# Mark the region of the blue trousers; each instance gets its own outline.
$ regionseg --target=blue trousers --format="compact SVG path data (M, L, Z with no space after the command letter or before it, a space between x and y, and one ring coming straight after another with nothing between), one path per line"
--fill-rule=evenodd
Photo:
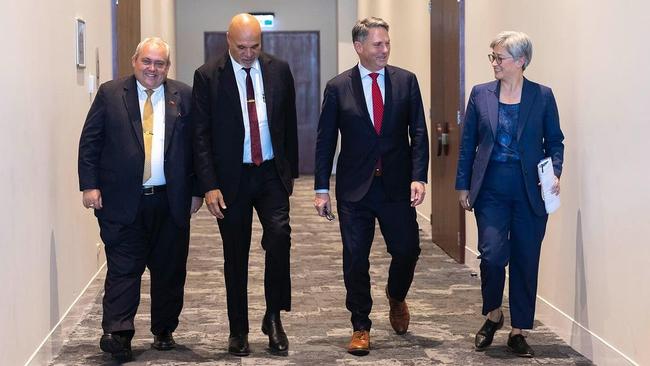
M370 265L369 257L375 231L375 220L377 220L391 258L389 269L387 288L391 297L399 301L404 300L412 283L416 264L420 253L418 228L415 209L411 207L408 199L397 201L390 200L386 194L383 182L381 177L375 177L367 194L359 202L337 201L343 247L343 259L344 281L346 288L346 307L351 313L351 322L354 330L370 330L372 323L369 317L372 308L371 283L369 272Z
M505 278L505 268L509 263L509 299L512 328L531 329L533 325L535 308L540 251L545 231L548 215L538 216L533 212L525 189L523 173L519 162L503 163L490 161L479 194L474 205L474 210L478 226L478 248L481 260L480 266L483 303L482 314L486 315L491 311L501 307L502 303Z

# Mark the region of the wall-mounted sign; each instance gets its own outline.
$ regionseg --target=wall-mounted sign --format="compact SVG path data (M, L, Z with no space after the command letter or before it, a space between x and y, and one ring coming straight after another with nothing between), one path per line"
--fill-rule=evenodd
M275 17L274 13L268 12L254 12L250 14L256 17L260 23L261 27L264 29L270 29L274 28L275 22Z

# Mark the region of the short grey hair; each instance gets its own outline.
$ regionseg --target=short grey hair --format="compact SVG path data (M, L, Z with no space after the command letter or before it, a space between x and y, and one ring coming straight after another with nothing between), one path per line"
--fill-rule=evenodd
M170 48L167 42L165 42L162 38L156 37L149 37L142 40L138 45L132 57L133 60L136 60L145 45L155 45L161 47L165 50L165 54L168 66L171 64L170 57Z
M532 59L533 49L532 42L529 36L523 32L515 31L503 31L498 34L490 44L490 48L494 49L497 46L503 46L511 56L516 59L523 57L524 59L524 64L522 67L523 71L529 65Z
M352 38L353 42L361 42L365 41L370 28L384 28L388 33L389 29L389 26L387 22L380 18L374 17L369 17L357 21L352 30Z

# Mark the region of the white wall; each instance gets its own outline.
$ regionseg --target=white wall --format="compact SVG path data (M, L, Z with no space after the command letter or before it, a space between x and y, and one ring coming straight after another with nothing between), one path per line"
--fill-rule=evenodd
M169 78L175 79L177 66L176 61L175 6L175 0L141 0L141 38L154 37L159 37L165 40L170 46L170 59L172 63L168 75Z
M91 212L82 208L77 176L77 150L80 131L92 98L87 90L89 72L95 74L95 48L99 49L101 64L101 80L105 81L112 76L111 55L111 15L110 2L76 0L59 2L26 0L4 2L0 16L0 32L3 36L4 57L0 58L0 78L4 85L0 98L0 110L4 111L0 123L0 166L4 177L0 181L0 223L0 279L4 295L0 297L0 365L23 365L80 293L105 260L95 244L99 241L96 221ZM77 69L75 65L75 17L81 17L87 22L86 69Z
M430 18L428 0L411 0L405 1L383 0L358 0L358 19L373 16L380 17L389 23L390 29L391 47L390 64L407 69L416 74L421 90L430 138L431 140L430 112L431 85L430 62ZM431 199L425 199L422 205L418 206L417 212L428 220L431 214ZM427 194L431 192L430 186L427 184ZM429 171L429 183L431 180L431 175ZM352 24L349 32L351 33Z
M650 217L647 210L650 205L650 177L647 151L650 122L646 111L650 94L650 69L645 67L650 57L647 38L650 33L650 3L640 0L615 2L586 0L475 0L466 2L466 96L474 84L494 79L486 56L491 38L501 30L514 29L528 33L534 41L534 56L526 77L553 87L560 111L561 124L566 137L565 165L562 180L562 208L550 217L542 252L539 289L538 317L550 325L571 345L598 364L607 365L633 364L650 365L650 349L647 345L650 338L650 297L648 264L650 260ZM476 251L476 230L473 215L467 215L468 247Z
M204 63L204 31L226 31L231 18L238 13L247 12L275 12L276 31L320 31L320 44L321 92L325 86L326 82L337 74L336 2L332 1L312 0L292 1L274 0L242 0L238 1L220 0L176 0L176 36L179 41L177 45L177 76L179 80L192 84L194 71Z

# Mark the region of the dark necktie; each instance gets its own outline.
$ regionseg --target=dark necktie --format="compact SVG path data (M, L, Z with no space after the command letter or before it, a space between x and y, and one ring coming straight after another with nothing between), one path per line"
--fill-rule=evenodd
M377 80L379 73L370 73L369 75L372 79L372 97L374 126L377 134L380 134L381 129L382 125L384 108L382 95Z
M249 121L250 132L251 154L252 162L258 167L263 161L259 128L258 118L256 109L255 96L252 80L250 73L250 68L243 68L246 73L246 92L247 106Z

